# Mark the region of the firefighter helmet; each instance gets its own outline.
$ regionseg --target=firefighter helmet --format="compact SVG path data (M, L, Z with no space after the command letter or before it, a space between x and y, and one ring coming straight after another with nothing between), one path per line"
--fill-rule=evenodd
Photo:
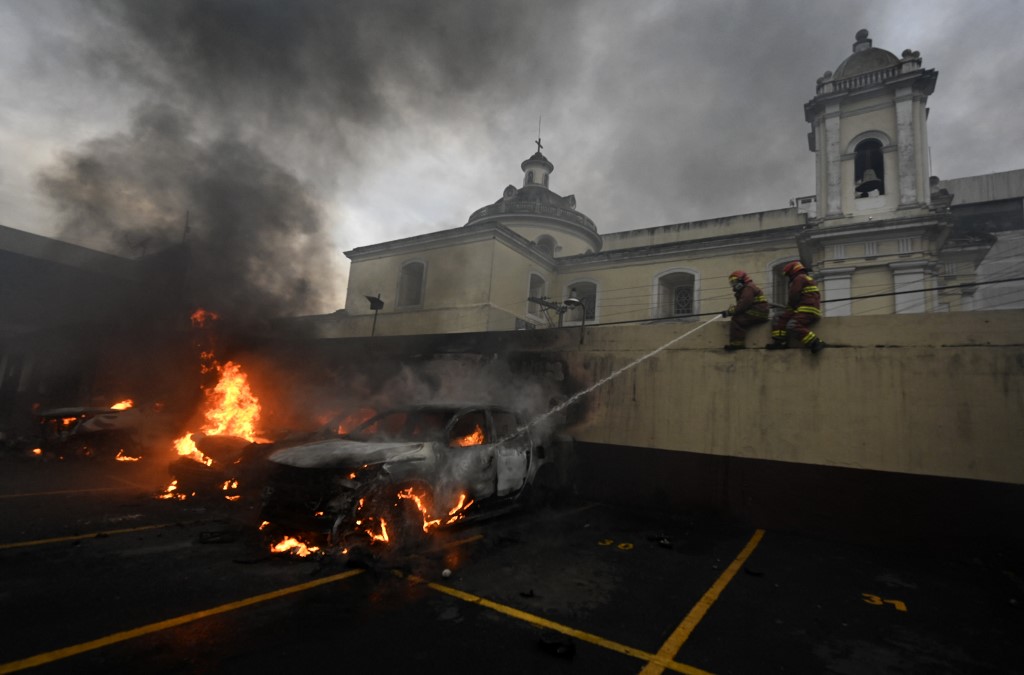
M746 272L742 270L737 270L730 273L728 279L730 283L731 283L737 280L744 281L745 283L749 282L749 278Z
M784 274L791 277L800 272L806 269L804 265L799 261L792 261L786 265L783 269Z

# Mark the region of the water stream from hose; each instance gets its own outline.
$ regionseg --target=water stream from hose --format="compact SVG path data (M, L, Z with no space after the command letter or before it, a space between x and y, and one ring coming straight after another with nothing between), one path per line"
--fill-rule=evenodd
M515 435L521 433L534 426L551 416L563 410L572 404L628 370L636 366L721 318L721 315L717 314L710 319L687 332L674 338L661 346L614 371L589 387L576 393L566 400L546 412L539 415L516 430Z

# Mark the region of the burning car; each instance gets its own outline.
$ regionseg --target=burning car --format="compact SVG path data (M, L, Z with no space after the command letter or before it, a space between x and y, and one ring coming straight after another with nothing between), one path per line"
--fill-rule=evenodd
M272 468L265 491L262 512L265 532L295 536L307 542L344 548L361 543L383 542L400 545L413 544L433 529L506 510L521 499L547 460L544 449L535 442L530 431L515 412L500 407L427 405L390 410L376 415L351 431L275 450L268 458Z
M57 408L34 412L42 451L53 454L86 457L120 455L126 451L134 451L139 445L139 429L142 421L139 412L128 399L108 408L92 407Z

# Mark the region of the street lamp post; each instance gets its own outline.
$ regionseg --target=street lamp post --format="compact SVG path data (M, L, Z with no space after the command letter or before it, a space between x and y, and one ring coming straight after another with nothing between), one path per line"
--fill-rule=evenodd
M565 299L563 302L564 307L568 309L582 308L583 312L582 311L580 334L580 345L584 345L584 336L587 308L583 300L579 298L574 288L570 290L570 297Z
M374 336L378 311L384 307L384 303L380 298L379 292L376 297L368 296L363 296L370 302L370 309L374 311L374 315L371 330L371 336Z
M562 327L564 314L570 309L583 308L583 312L580 335L580 344L584 344L584 334L586 315L587 309L584 302L578 296L575 289L570 289L570 297L565 299L561 304L553 303L545 297L528 297L528 301L535 303L556 312L558 316L558 327Z

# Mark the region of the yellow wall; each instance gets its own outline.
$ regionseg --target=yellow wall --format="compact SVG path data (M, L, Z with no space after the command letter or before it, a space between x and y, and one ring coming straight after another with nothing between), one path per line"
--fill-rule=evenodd
M718 320L618 376L583 398L571 414L583 417L569 432L580 441L926 475L955 477L1024 484L1024 346L1024 311L823 319L816 330L831 346L815 357L804 350L723 352L727 323ZM697 325L659 324L646 326L587 328L584 347L568 347L565 354L572 377L586 387L690 330ZM762 344L768 340L766 327L760 327L747 343Z

